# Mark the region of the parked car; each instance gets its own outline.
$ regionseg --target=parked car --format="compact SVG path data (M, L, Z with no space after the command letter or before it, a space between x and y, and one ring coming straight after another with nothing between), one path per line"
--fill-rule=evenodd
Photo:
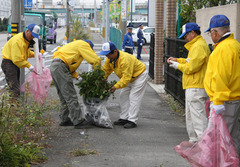
M150 35L151 33L155 33L155 27L144 27L142 31L143 31L143 35L144 39L143 37L144 44L150 43L151 36ZM136 30L133 30L132 35L134 44L138 43L137 42L137 38L138 40L137 35L138 29L134 29Z

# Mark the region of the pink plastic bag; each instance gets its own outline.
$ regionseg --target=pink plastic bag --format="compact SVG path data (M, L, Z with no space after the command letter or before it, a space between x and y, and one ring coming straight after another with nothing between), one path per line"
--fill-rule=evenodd
M214 110L211 115L212 117L212 125L211 125L206 129L202 135L200 140L196 143L191 143L187 141L185 141L181 143L174 148L176 152L184 158L194 167L238 167L239 165L239 160L237 152L231 137L229 131L223 118L222 115L217 115Z
M34 94L35 96L35 101L41 104L43 104L48 95L48 93L52 80L51 74L49 69L45 67L43 67L43 64L41 55L39 54L39 70L36 69L36 65L34 68L35 72L31 72L21 87L20 90L24 92L28 92ZM40 71L40 73L38 75L36 71Z

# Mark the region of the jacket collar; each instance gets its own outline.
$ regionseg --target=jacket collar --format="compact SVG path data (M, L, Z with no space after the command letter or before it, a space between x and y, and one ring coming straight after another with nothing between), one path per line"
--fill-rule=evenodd
M110 63L114 63L114 69L116 66L116 62L118 59L120 54L118 50L117 55L117 56L114 60L110 60Z
M187 50L191 50L190 49L195 42L200 39L203 39L201 35L196 36L194 39L193 39L184 45L184 46Z
M224 40L228 38L229 39L233 39L234 37L233 33L228 34L230 33L226 34L228 33L224 34L222 38L214 45L214 50L216 48L218 44L222 42Z

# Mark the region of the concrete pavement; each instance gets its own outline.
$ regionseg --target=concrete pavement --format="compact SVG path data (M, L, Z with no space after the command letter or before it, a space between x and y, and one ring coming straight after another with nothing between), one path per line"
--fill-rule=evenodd
M46 163L37 165L43 167L60 167L64 166L71 167L138 167L189 167L188 163L173 150L174 147L182 141L188 139L184 121L175 114L164 100L160 94L164 92L161 86L155 85L149 82L140 109L138 124L138 127L133 129L125 129L120 126L116 126L112 129L106 129L93 126L86 129L75 129L72 127L58 127L59 120L58 111L51 111L51 114L54 121L52 127L53 131L49 134L48 138L45 142L50 146L44 149L49 160ZM109 98L107 107L111 120L114 121L118 119L120 111L119 98L119 94L120 90L116 90L115 95L116 99ZM97 154L77 157L72 156L70 152L80 149L85 150L93 150L97 152ZM49 98L59 99L58 98L55 87L50 87ZM99 35L94 34L93 44L98 44L102 43ZM78 72L85 71L88 65L83 63L78 70ZM109 78L111 80L119 80L115 74L111 74ZM148 59L146 54L143 58L143 62L147 63ZM102 48L95 48L94 51L98 51ZM81 97L79 96L80 103L82 103Z

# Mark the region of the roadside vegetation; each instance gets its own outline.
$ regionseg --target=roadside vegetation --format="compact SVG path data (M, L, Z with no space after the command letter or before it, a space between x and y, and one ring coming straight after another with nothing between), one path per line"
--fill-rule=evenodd
M12 103L12 101L7 93L3 93L0 97L0 166L9 167L27 167L33 164L41 163L47 160L47 158L42 150L43 147L41 146L40 141L45 139L50 129L51 123L51 117L49 113L50 110L57 108L58 103L54 101L48 101L48 104L44 105L37 104L36 102L27 101L26 98L24 103L19 101Z

